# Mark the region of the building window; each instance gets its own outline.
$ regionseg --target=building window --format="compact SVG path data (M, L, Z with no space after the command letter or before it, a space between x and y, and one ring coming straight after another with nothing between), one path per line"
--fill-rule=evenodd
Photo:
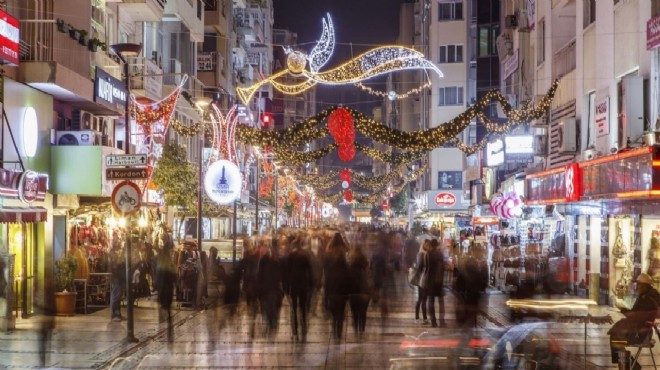
M542 64L545 60L545 20L543 19L539 21L537 28L537 65Z
M499 25L495 24L491 24L493 25L480 26L478 30L478 56L483 57L497 55L496 40L499 34Z
M452 1L442 0L438 2L438 21L444 21L463 20L463 5L462 1Z
M596 18L596 0L584 0L583 5L584 9L583 14L583 28L585 28L594 22L595 22Z
M463 97L463 87L445 87L443 88L439 88L439 106L444 106L463 105L464 98Z
M439 63L463 63L463 45L445 45L440 47L439 54Z

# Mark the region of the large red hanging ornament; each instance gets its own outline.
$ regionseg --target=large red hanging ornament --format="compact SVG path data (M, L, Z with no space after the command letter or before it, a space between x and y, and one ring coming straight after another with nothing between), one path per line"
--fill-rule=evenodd
M328 129L338 146L338 154L340 159L345 162L353 159L355 155L355 150L354 143L355 137L354 122L353 117L347 109L343 108L338 108L328 117Z
M344 190L344 198L346 201L347 202L352 202L353 198L352 195L352 191L347 189L348 190Z

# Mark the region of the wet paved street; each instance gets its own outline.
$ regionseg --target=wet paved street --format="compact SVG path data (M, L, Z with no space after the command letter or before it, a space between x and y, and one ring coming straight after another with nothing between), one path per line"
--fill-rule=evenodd
M390 307L390 314L382 321L378 305L370 305L365 336L360 340L353 331L348 316L342 340L338 342L331 338L330 322L321 316L323 311L318 306L317 315L311 317L307 341L303 343L292 340L288 316L288 304L285 299L278 332L267 339L258 316L255 339L249 337L249 319L243 314L244 308L220 329L220 319L226 315L213 316L211 311L197 312L183 308L175 310L174 342L168 344L165 326L159 322L154 302L141 301L136 309L135 334L140 343L128 343L124 340L126 335L125 322L111 323L108 309L85 315L57 318L57 325L47 359L47 368L174 369L190 368L201 369L217 368L230 369L283 369L290 368L311 369L381 369L390 367L390 359L406 355L400 347L402 341L426 334L450 334L457 331L454 315L454 298L452 294L445 296L448 328L433 328L414 323L414 295L412 289L408 288L402 273L397 298ZM39 318L18 320L18 329L10 334L0 334L0 368L39 368L38 337L34 327ZM577 323L554 323L552 337L557 339L563 353L561 360L566 369L584 369L584 325ZM607 331L609 325L588 324L587 329L587 369L617 369L610 363ZM491 290L483 301L482 313L478 321L479 327L492 329L509 324L508 312L504 305L507 296ZM600 306L593 309L592 314L610 314L616 320L622 316L613 309ZM643 365L651 364L651 359L646 350L641 360Z

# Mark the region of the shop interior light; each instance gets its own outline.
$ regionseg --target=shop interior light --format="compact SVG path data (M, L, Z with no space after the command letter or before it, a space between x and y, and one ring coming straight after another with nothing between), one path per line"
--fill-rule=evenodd
M110 227L111 228L115 228L117 225L117 219L114 217L110 217L106 219L106 225Z
M126 218L122 217L121 217L118 222L119 227L123 228L126 227L127 222Z
M148 223L143 214L139 219L138 221L138 225L141 229L142 228L146 227Z

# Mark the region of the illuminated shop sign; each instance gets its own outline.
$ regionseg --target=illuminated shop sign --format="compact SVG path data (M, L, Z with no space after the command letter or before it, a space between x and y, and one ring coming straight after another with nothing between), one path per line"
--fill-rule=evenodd
M497 166L504 163L504 143L502 139L498 139L493 142L488 142L486 146L486 166L491 167Z
M128 99L127 92L124 82L120 81L103 70L97 67L96 71L94 101L114 110L123 112L127 97Z
M208 196L215 202L219 204L228 204L239 198L242 184L240 169L232 162L225 160L220 160L215 162L209 167L204 180L205 189Z
M527 135L523 136L506 136L504 140L505 140L505 148L506 154L533 154L534 150L534 137L531 135Z
M0 10L0 59L3 64L18 65L19 61L19 21L5 12Z
M526 183L527 203L534 204L546 204L570 202L579 200L647 198L660 195L660 160L660 146L654 146L625 151L618 154L596 158L592 160L571 164L526 176Z

